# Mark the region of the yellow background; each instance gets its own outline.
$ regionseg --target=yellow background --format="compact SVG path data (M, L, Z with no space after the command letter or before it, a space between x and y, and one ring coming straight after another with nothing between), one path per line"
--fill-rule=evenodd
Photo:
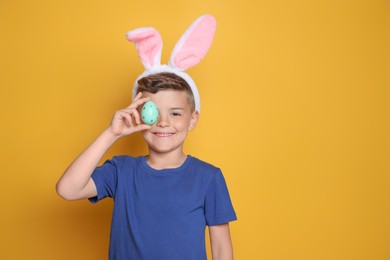
M71 161L107 127L114 112L130 103L133 80L144 70L133 45L125 39L125 32L138 27L153 26L161 32L164 43L162 61L167 62L174 45L186 28L201 14L210 13L216 17L218 24L215 40L205 59L197 66L189 70L199 87L202 103L201 119L196 130L189 135L185 152L222 167L239 220L230 224L236 259L305 260L354 259L380 260L390 259L390 141L389 134L390 90L390 2L383 0L349 1L258 0L244 1L203 0L159 1L44 0L22 1L1 0L0 5L0 69L1 170L0 259L107 259L112 203L109 199L93 206L86 201L69 202L61 200L55 193L55 183ZM141 138L137 135L119 140L102 159L118 154L138 155L147 152Z

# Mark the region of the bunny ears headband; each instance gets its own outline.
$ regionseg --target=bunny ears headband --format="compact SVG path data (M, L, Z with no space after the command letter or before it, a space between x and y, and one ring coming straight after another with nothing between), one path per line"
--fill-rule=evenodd
M149 75L164 72L168 72L173 73L183 78L189 85L193 93L195 104L195 110L200 111L200 98L198 90L195 83L191 77L184 71L198 64L203 59L212 43L216 28L216 22L214 17L210 15L203 15L193 22L191 26L187 29L175 46L170 58L168 65L161 65L162 40L158 31L153 28L141 28L130 31L126 34L126 38L130 41L135 43L136 49L143 65L146 70L136 79L132 93L133 99L136 95L138 87L138 80Z

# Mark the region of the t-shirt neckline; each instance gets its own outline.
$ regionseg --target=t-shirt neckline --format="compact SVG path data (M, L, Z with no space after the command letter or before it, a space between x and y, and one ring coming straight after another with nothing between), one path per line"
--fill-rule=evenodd
M150 174L160 176L165 176L180 175L181 172L189 165L191 160L192 160L192 156L191 155L187 155L187 157L183 163L178 167L174 168L160 169L160 170L152 168L147 162L147 157L146 155L140 157L142 167Z

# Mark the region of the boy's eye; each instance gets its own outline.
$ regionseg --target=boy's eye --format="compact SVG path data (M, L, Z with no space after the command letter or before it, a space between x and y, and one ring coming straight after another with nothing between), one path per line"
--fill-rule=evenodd
M175 116L181 116L181 114L177 112L173 112L172 115Z

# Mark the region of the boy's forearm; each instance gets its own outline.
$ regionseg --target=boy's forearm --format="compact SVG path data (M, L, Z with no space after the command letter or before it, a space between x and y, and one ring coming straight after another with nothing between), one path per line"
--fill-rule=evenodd
M212 259L215 260L232 260L234 259L232 247L228 247L224 248L220 248L219 250L216 249L212 250Z
M216 240L217 239L212 240L211 244L212 258L214 260L232 260L234 259L233 248L230 237L225 236L224 239L220 239Z
M209 227L210 239L211 244L212 258L214 260L233 260L234 258L232 242L230 236L230 232L229 223L225 223L225 224L216 225L212 226Z
M66 170L58 182L56 188L59 195L65 198L71 199L79 194L87 184L94 170L101 159L105 153L115 142L119 138L111 132L108 127L100 136L82 152L71 164Z

